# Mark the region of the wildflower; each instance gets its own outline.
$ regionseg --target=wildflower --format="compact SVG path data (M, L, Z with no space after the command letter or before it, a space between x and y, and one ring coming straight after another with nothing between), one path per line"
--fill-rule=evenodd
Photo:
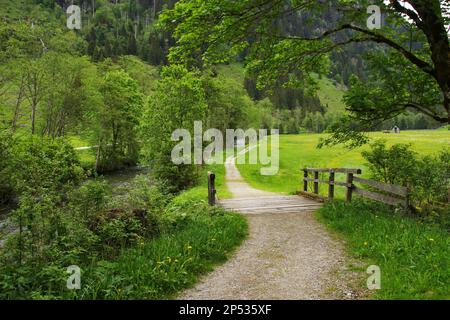
M367 246L368 244L368 242L364 242L364 246Z

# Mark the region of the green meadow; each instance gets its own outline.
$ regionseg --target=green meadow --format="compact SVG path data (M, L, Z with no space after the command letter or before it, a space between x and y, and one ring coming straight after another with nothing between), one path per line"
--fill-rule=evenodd
M350 150L343 146L325 147L321 149L317 148L320 138L324 138L326 134L303 134L299 135L280 135L280 168L278 174L273 176L262 176L260 173L261 164L254 165L244 164L238 165L238 169L246 181L254 187L259 189L290 194L295 193L302 185L301 180L303 176L302 168L309 167L327 167L358 168L362 169L362 177L367 177L369 173L365 164L365 161L361 154L362 150L367 150L371 147L368 144L362 147ZM423 155L435 154L444 149L450 147L450 130L425 130L423 131L404 131L399 134L373 133L368 134L372 142L378 139L383 139L387 141L387 145L391 145L399 143L410 144L417 153Z

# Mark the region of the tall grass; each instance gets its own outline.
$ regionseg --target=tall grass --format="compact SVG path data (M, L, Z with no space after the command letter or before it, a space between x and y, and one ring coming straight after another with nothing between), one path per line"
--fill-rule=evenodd
M224 183L225 169L223 165L212 165L200 169L200 179L197 186L186 191L175 197L167 208L163 219L166 225L166 231L158 238L141 242L138 247L124 250L118 260L111 262L102 261L90 267L84 277L85 284L81 293L74 297L84 299L169 299L174 297L183 289L194 285L200 276L212 270L214 266L225 261L229 255L246 237L248 232L245 218L237 214L229 213L219 208L211 208L206 204L207 194L207 171L213 171L216 175L216 185L219 191L219 196L226 197L229 193Z
M212 270L213 266L226 260L228 255L245 237L247 233L247 226L245 221L240 215L222 213L212 217L202 216L189 221L186 225L172 233L165 234L158 238L147 243L143 243L137 248L125 250L118 260L114 262L101 262L88 273L84 289L80 297L84 299L167 299L172 298L182 289L193 285L202 274Z
M358 200L351 203L339 201L325 205L318 213L319 219L332 229L346 238L348 247L352 254L370 264L378 265L381 270L381 289L372 296L379 299L450 299L450 238L447 231L436 225L423 223L417 219L394 212L387 206L369 201Z

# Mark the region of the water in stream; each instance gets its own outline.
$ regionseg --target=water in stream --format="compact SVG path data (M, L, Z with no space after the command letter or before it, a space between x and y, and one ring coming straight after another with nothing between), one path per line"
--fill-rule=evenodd
M104 178L110 185L114 196L121 196L127 186L133 181L135 177L139 175L148 173L148 167L143 167L137 166L101 175L100 177ZM14 208L11 206L0 206L0 248L4 245L5 235L15 232L16 228L11 224L8 218L10 213Z
M120 195L123 187L129 186L136 176L148 173L148 167L143 167L138 166L125 169L102 175L102 176L110 185L112 189L113 195Z

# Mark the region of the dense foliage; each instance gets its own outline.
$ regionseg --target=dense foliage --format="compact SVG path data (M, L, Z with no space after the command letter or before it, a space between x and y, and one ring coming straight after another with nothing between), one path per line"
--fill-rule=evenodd
M199 192L189 198L191 210L180 199L171 203L172 194L197 183L197 169L190 167L185 170L186 179L154 168L154 179L139 177L123 192L124 196L113 196L109 185L100 179L96 181L93 170L104 172L153 160L149 158L140 158L141 145L164 165L170 166L163 149L154 148L170 138L172 130L179 127L191 128L194 120L206 120L205 83L209 77L202 73L190 73L176 66L160 69L148 65L136 56L123 55L133 53L122 35L130 36L128 28L117 39L108 25L120 15L124 5L115 5L105 1L97 1L91 32L86 35L66 30L62 10L51 2L42 2L42 7L33 6L31 0L17 4L24 12L14 11L16 4L11 2L6 9L9 16L0 20L0 68L0 133L1 137L0 202L11 204L12 211L0 227L0 295L4 298L50 299L67 298L124 298L159 298L166 297L191 284L199 274L208 271L212 265L226 258L226 254L246 236L246 224L242 218L219 210L211 211L203 199L207 192ZM124 271L123 264L132 265L128 255L138 258L138 253L148 264L147 282L130 279L134 274L115 275ZM66 288L67 268L72 264L82 268L83 291L71 291ZM81 147L88 147L95 160L87 166L79 161L79 151L72 149L73 140ZM227 103L235 104L238 99L249 99L241 83L228 91L236 97ZM164 271L161 267L167 260L160 258L165 246L173 250L167 253L171 263L180 263ZM123 281L141 283L142 287L124 290ZM163 130L157 117L166 117L168 130ZM218 90L207 97L213 102L221 91L220 83ZM180 117L170 117L173 107L178 107ZM88 34L99 36L97 43L89 38ZM157 134L156 140L139 139ZM181 97L178 91L185 89L186 95ZM125 17L121 23L134 23ZM19 18L25 13L30 15L28 19ZM187 102L189 89L193 98ZM156 122L146 121L154 115Z
M411 200L415 210L421 213L423 217L440 222L450 227L450 207L447 203L448 199L448 191L450 188L450 150L444 150L435 156L427 156L421 157L415 152L411 150L411 145L401 144L396 144L387 149L384 141L380 140L372 144L371 150L362 152L363 156L368 162L369 167L372 176L375 180L408 187L410 192Z
M385 14L382 30L371 30L366 27L367 15L361 7L366 8L374 1L334 1L335 8L327 2L293 1L267 1L251 0L238 2L222 0L204 2L205 1L179 1L172 10L165 11L161 18L162 25L173 32L178 44L171 49L169 56L172 61L192 66L205 65L229 61L246 52L246 69L257 77L258 88L273 86L281 79L289 86L311 88L316 84L313 74L326 74L329 66L329 53L349 44L367 42L381 45L367 58L371 63L370 76L362 80L350 81L351 87L346 102L350 118L333 127L336 134L329 142L344 142L353 139L359 144L365 141L358 132L370 130L375 124L412 110L426 115L441 123L448 123L450 119L450 65L449 54L450 48L446 27L449 18L445 15L448 5L447 1L411 0L406 2L414 9L409 9L397 1L376 1ZM284 19L302 12L309 12L312 17L307 21L316 21L325 13L337 9L342 13L339 18L323 28L318 28L311 34L303 34L296 30L286 30L278 27Z
M19 197L16 209L11 213L10 222L15 228L0 249L0 297L9 299L112 298L161 298L170 296L178 290L191 284L199 274L209 270L212 264L225 259L226 253L239 243L247 233L244 219L236 215L230 215L221 210L211 210L203 198L195 195L172 200L166 185L149 180L147 176L139 176L126 188L122 197L112 197L109 185L101 180L92 179L80 184L84 174L73 149L63 140L34 137L28 141L15 141L4 151L10 155L0 178L9 178L9 185ZM68 275L65 270L72 265L78 265L82 271L83 290L75 291L68 290L66 286ZM144 282L137 280L141 275L131 271L137 263L141 266L135 270L147 270ZM141 259L146 261L144 269ZM130 269L123 268L125 263Z

